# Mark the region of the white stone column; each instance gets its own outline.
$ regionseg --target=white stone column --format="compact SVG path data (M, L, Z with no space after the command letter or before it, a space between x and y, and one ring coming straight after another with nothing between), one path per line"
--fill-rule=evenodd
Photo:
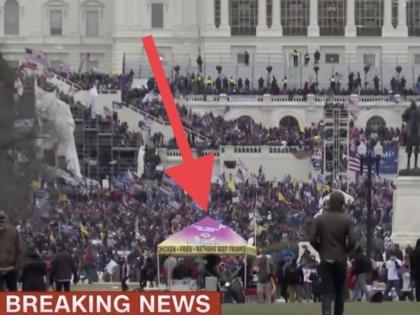
M356 37L357 35L357 31L355 23L355 0L347 0L347 19L346 17L347 22L345 30L345 36L348 37Z
M266 32L268 28L267 25L267 19L266 0L258 0L258 17L257 32L257 36L263 32Z
M385 37L394 37L397 35L395 30L392 24L392 0L383 0L384 2L384 22L382 30L382 36Z
M281 6L280 1L282 0L273 0L272 9L272 30L275 31L277 36L282 36L282 32L281 15Z
M399 0L398 3L398 23L397 32L401 35L399 36L408 37L407 15L407 0Z
M318 16L318 0L311 0L310 3L310 23L308 27L308 37L319 37L319 33Z
M182 31L184 27L185 18L184 13L185 12L184 5L184 0L180 0L176 1L170 1L168 10L166 11L167 15L171 18L168 20L172 20L172 24L174 28L180 31Z
M124 17L125 19L125 8L126 10L125 3L126 5L125 0L124 0L117 3L118 2L113 2L113 7L114 13L113 15L114 19L114 23L115 27L114 30L117 29L121 28L119 27L125 24Z
M207 0L202 0L202 3L204 3L205 12L204 13L206 24L206 29L210 30L214 30L215 26L215 15L214 4L214 0L211 1Z
M147 8L146 0L138 0L134 2L134 11L136 12L135 17L136 15L136 23L135 23L142 31L150 29L149 18L148 14L149 12Z
M220 28L223 29L230 29L229 20L229 0L221 0L221 24ZM208 1L213 3L213 1L206 0Z

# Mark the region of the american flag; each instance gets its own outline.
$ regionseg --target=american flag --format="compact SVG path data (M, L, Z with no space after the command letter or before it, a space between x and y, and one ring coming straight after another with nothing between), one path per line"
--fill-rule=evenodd
M348 170L351 171L356 172L360 172L360 158L358 157L352 157L348 156L347 158L348 160ZM367 173L368 172L368 168L366 164L364 164L363 167L363 173ZM373 166L371 172L374 173Z
M357 157L350 157L349 155L348 160L348 169L349 171L358 172L360 171L360 159Z
M48 66L48 55L45 53L41 51L34 50L26 48L25 51L25 59L28 61L35 62L41 64L45 66Z

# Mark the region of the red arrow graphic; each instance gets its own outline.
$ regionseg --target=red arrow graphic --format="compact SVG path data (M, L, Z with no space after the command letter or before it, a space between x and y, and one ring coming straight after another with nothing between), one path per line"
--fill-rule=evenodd
M166 170L166 173L206 212L208 208L208 201L210 192L212 171L214 159L213 155L206 156L198 159L194 159L192 152L185 134L181 120L175 103L163 68L161 64L157 49L152 36L145 36L142 41L160 92L176 141L182 157L183 163Z

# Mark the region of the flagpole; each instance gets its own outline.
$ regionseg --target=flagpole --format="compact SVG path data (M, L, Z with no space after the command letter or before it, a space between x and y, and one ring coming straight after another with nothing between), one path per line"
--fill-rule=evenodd
M255 198L254 211L254 239L255 247L257 247L257 194L255 194Z

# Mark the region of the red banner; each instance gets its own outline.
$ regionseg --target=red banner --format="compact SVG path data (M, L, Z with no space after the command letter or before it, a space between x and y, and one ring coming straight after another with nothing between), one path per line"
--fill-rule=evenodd
M0 315L23 314L29 314L33 315L40 314L71 315L106 315L130 314L161 315L185 314L200 315L204 314L213 315L221 315L221 300L219 292L134 292L130 293L108 292L75 292L67 293L47 292L39 293L17 292L0 293Z

